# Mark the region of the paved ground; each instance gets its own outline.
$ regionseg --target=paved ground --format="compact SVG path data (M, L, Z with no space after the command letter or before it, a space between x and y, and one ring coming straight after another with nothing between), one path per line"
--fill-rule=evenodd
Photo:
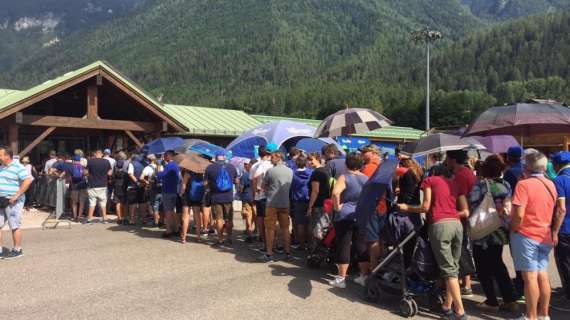
M327 270L308 270L301 261L261 264L256 262L256 246L239 241L234 242L233 248L214 249L208 245L191 242L185 245L159 238L160 230L142 229L97 224L88 226L75 225L70 229L44 230L34 229L25 231L25 256L17 260L0 260L0 276L3 290L0 290L0 318L7 319L253 319L328 319L402 319L396 314L398 299L387 294L380 304L368 304L362 300L362 288L351 284L347 290L332 289L326 284ZM466 303L475 319L495 319L508 318L509 314L501 314L497 317L474 313L473 303L482 299L479 295ZM418 319L438 318L433 314L423 311ZM554 314L553 319L568 319L560 314ZM4 231L5 243L8 235Z

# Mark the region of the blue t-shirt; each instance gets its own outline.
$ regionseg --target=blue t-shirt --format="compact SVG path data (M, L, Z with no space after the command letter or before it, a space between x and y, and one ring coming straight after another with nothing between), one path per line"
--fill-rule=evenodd
M570 168L562 169L554 182L558 194L558 198L564 198L565 200L567 210L570 209ZM570 215L568 212L565 217L559 232L561 234L570 234Z
M63 172L65 173L65 177L69 179L73 176L74 167L73 163L66 162L62 161L57 161L52 167L61 172Z
M521 178L523 174L523 167L522 162L519 162L514 164L507 170L506 171L504 175L504 180L506 180L509 184L511 187L511 191L512 189L514 193L514 191L518 182Z
M163 171L157 173L158 178L160 178L162 182L162 193L167 194L177 194L180 182L180 169L178 165L175 161L171 161L165 166Z
M240 199L244 202L252 202L253 200L252 190L251 186L251 182L249 172L244 172L240 178L240 186L242 190L240 194Z
M205 177L207 181L210 190L211 200L213 204L224 203L231 203L233 200L233 190L231 189L227 191L221 191L216 188L216 180L222 169L225 166L228 173L233 184L237 176L237 170L232 164L226 163L222 161L219 161L208 166L205 173Z

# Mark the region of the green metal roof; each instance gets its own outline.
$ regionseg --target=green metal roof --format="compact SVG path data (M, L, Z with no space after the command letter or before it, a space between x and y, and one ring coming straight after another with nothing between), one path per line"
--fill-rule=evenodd
M381 139L408 140L416 140L420 138L423 133L423 131L408 127L390 126L390 127L378 129L364 134L354 135L357 136ZM266 123L274 121L287 120L299 122L312 126L317 127L321 122L321 120L313 119L308 119L284 117L278 116L256 115L251 116L262 123Z
M198 135L233 136L239 136L245 131L249 130L261 124L262 123L243 111L226 109L202 107L164 104L162 109L171 116L179 121L188 128L187 134Z

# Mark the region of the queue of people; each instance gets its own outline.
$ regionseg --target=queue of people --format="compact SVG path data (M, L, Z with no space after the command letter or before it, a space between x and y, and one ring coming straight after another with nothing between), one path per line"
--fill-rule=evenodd
M87 160L80 150L70 157L51 154L44 167L44 173L58 175L69 183L72 219L90 224L96 211L100 213L102 223L108 223L107 207L112 206L119 224L136 224L138 219L147 217L152 225L164 228L163 238L178 237L181 243L186 243L192 219L196 242L203 242L214 229L216 234L215 246L233 246L234 200L242 201L241 215L245 223L245 241L262 243L260 262L292 259L294 251L307 252L322 238L323 221L331 223L336 231L334 260L339 272L329 284L334 287L345 288L354 263L354 282L362 286L387 249L383 239L387 216L394 211L424 217L430 246L438 266L445 298L442 309L446 319L468 319L461 299L472 295L471 276L477 276L486 299L477 306L484 311L517 313L522 300L526 305L526 312L517 319L548 320L551 292L548 272L549 254L553 248L563 285L564 299L570 300L570 216L566 215L570 192L570 152L560 152L549 158L538 151L512 147L506 155L492 155L481 161L470 162L466 150L447 151L444 162L423 169L417 161L404 155L398 155L399 164L394 173L394 206L386 195L380 198L374 215L363 217L357 210L359 197L368 180L383 164L380 150L372 144L343 158L334 144L324 146L321 153L306 153L295 148L289 151L289 159L274 143L258 148L259 158L246 161L242 171L231 164L222 153L216 155L203 174L182 169L174 160L174 151L167 151L162 155L141 155L97 149ZM0 200L0 225L7 219L14 236L14 248L7 256L21 255L21 234L18 230L19 222L10 212L21 210L24 194L30 182L30 171L11 160L11 150L0 147L0 197L8 199L5 205ZM487 204L486 197L491 197L494 209L501 218L501 226L482 238L471 239L469 218ZM518 276L512 281L503 258L503 250L508 244ZM545 176L550 161L557 174L553 179ZM85 204L88 213L84 219Z

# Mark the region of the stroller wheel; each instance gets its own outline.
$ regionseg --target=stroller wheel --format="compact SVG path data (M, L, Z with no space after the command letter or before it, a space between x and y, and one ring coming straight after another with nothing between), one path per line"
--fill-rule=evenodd
M370 276L366 283L365 290L365 297L367 301L377 303L380 299L381 291L380 284L378 278L374 277L375 276Z
M400 310L400 314L405 317L410 318L416 316L419 310L416 301L412 298L408 297L404 297L400 302L399 308Z
M307 263L308 267L312 269L316 269L320 268L321 260L321 258L317 256L309 256L307 259Z

